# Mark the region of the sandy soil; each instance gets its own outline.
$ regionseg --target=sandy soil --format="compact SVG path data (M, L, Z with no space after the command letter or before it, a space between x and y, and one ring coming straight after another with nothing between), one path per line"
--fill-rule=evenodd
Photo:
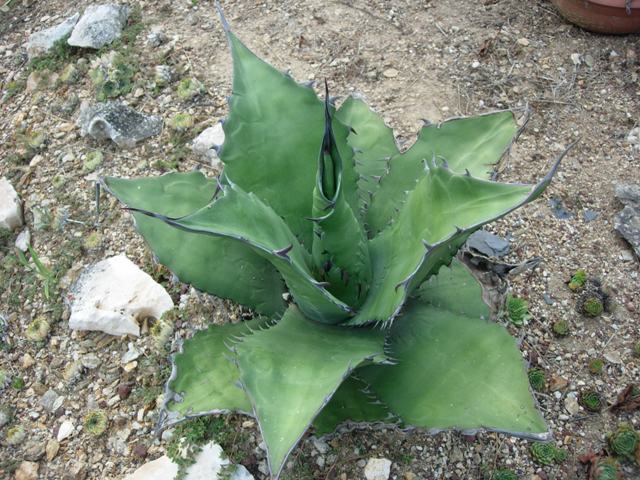
M580 455L605 448L605 435L625 420L640 428L639 412L567 413L567 399L588 387L597 389L610 404L627 384L640 381L640 361L631 351L640 338L640 262L613 229L614 216L622 207L613 194L617 183L640 183L640 151L627 142L628 133L640 123L639 36L596 36L565 23L547 0L401 1L312 1L224 2L223 7L236 34L259 55L301 81L327 79L335 96L359 91L394 129L400 145L409 146L425 118L432 121L506 108L531 108L531 122L499 170L499 180L533 182L541 177L565 146L579 139L544 198L492 226L495 232L512 237L512 262L538 256L544 258L540 268L514 279L512 292L528 300L532 318L528 325L511 333L522 338L525 359L545 370L550 386L537 397L558 443L570 453L559 465L541 466L532 460L527 442L491 432L471 438L451 431L433 435L386 430L345 433L330 440L330 452L322 455L308 439L296 453L286 474L293 479L363 478L363 463L372 456L392 459L392 479L481 479L498 467L510 467L524 479L587 479L586 468L577 460ZM5 100L0 105L0 175L9 178L23 199L35 250L63 281L57 298L46 300L39 280L15 262L11 241L1 249L0 313L6 320L0 368L26 381L23 389L5 388L0 404L15 409L14 423L24 426L27 440L17 446L0 445L0 477L7 478L22 459L39 461L41 478L120 478L144 462L133 447L143 444L150 459L159 455L165 445L151 435L159 383L145 381L158 368L149 337L136 340L151 361L128 373L114 360L127 350L127 341L96 334L80 334L67 329L68 308L60 301L70 278L85 265L123 251L167 286L170 277L154 265L150 254L112 199L104 197L100 230L94 227L94 181L100 175L154 175L162 172L155 160L168 158L178 150L168 130L130 151L81 137L73 121L78 109L62 107L73 98L94 100L95 88L85 72L74 85L41 83L32 90L23 90L29 71L22 46L30 33L58 22L67 14L93 2L14 0L0 16L0 79ZM136 69L134 90L123 97L136 108L168 118L177 112L194 114L199 130L226 116L225 98L230 92L231 67L222 30L210 1L131 1L140 8L142 31L130 46ZM579 267L608 286L615 308L592 320L575 311L578 298L564 284ZM59 426L62 416L78 421L94 405L108 410L111 421L108 433L94 440L81 432L62 443L54 459L43 457L44 446ZM204 83L208 93L190 102L179 101L173 84L156 91L150 87L155 65L170 63L179 78L196 77ZM238 419L233 425L243 429L244 464L258 479L264 458L256 426ZM221 321L241 313L218 301L197 310L197 319L179 327L177 335L186 335L213 315ZM48 339L38 345L25 339L26 324L44 314L53 326ZM64 375L72 364L89 352L97 353L102 364L69 379ZM41 408L40 397L51 388L66 397L63 409L49 414ZM46 142L26 161L15 157L24 154L24 134L45 132ZM145 37L156 24L174 41L173 49L149 47ZM140 395L109 405L119 383L133 381ZM95 173L82 170L87 153L99 149L105 158ZM192 153L180 155L179 171L203 167ZM564 338L554 336L550 327L561 318L570 322L570 334ZM560 200L572 218L556 219L548 202L552 198ZM38 208L51 214L50 227L36 228ZM603 374L589 374L588 361L605 358ZM638 467L624 462L624 478L640 478ZM67 61L93 61L97 54L87 51ZM176 299L187 289L172 284L169 288ZM72 221L55 229L55 220L64 214ZM596 220L584 221L586 210L597 212ZM90 233L97 233L97 244L85 242Z

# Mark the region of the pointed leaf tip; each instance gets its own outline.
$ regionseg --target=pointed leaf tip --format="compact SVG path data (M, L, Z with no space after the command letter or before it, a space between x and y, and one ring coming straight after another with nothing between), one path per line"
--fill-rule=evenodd
M221 24L225 32L228 33L230 32L230 27L226 19L222 8L218 0L215 3L215 7L217 12L220 19Z

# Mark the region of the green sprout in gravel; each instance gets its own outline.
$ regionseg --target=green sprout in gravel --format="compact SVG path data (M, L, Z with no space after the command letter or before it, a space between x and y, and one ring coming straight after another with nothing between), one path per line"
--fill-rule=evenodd
M640 357L640 341L639 341L635 343L633 347L633 352L634 356L639 357Z
M86 173L90 173L96 170L103 162L104 157L102 152L99 150L94 150L87 153L85 158L83 162L83 169Z
M27 327L25 333L25 337L29 340L33 342L40 342L44 341L47 337L49 333L50 329L50 325L46 318L42 316L34 318Z
M97 231L93 231L86 236L83 243L83 247L88 250L94 250L101 246L102 240L102 235Z
M239 440L245 440L244 435L238 432L222 418L217 416L210 416L191 419L177 426L174 431L172 437L167 446L167 455L180 468L176 480L180 480L185 478L189 466L195 463L195 459L202 449L204 445L213 440L220 444L226 452L233 452L234 450L230 443ZM232 456L230 460L235 463L240 460Z
M584 286L587 280L587 274L585 270L579 269L573 275L568 283L568 286L573 292L581 290Z
M169 127L179 132L182 132L191 128L194 126L194 120L192 115L185 113L178 113L171 118L168 123Z
M577 302L577 308L579 312L589 317L597 317L606 311L610 311L611 307L611 303L610 296L605 289L600 281L596 279L588 279L585 284Z
M73 56L78 49L68 44L67 41L70 35L68 35L56 41L46 54L34 58L30 61L28 66L29 70L41 71L46 70L53 72L60 70Z
M23 389L24 388L26 384L23 378L18 376L13 379L11 383L11 387L15 390L19 391Z
M599 375L602 373L604 365L604 360L601 358L590 359L588 366L588 368L591 374L595 375Z
M582 306L582 310L585 315L592 317L596 317L603 313L604 309L603 303L599 298L595 297L589 297L584 300Z
M33 262L33 267L23 252L18 250L17 254L19 262L29 271L35 273L38 278L42 281L43 287L43 292L46 300L50 300L57 281L53 272L42 263L38 255L31 245L28 245L28 252Z
M531 368L528 372L528 377L531 387L536 391L544 391L546 383L546 378L545 374L543 370L539 368Z
M0 100L0 104L7 102L9 100L15 96L21 93L25 90L26 86L26 81L23 79L19 79L8 82L4 85L5 93Z
M596 391L592 389L587 389L580 392L579 397L579 403L587 410L591 412L599 412L603 407L603 401L601 395Z
M193 100L195 98L201 95L205 92L205 88L203 84L198 79L194 78L187 78L182 80L178 83L177 90L177 94L180 100L185 101Z
M5 437L5 441L8 445L15 446L23 442L26 437L26 433L25 429L22 425L18 424L11 427L6 431Z
M108 68L98 67L89 72L90 77L97 90L96 97L98 101L103 101L120 97L129 93L134 89L134 77L137 72L134 59L127 53L117 53Z
M155 347L158 349L164 349L172 336L174 331L176 320L180 318L180 315L178 309L175 309L164 312L161 318L155 321L150 328L150 333L154 341Z
M551 465L555 463L560 463L566 459L567 455L566 451L557 447L553 442L539 443L531 444L530 451L532 457L538 464L545 465Z
M607 435L607 442L612 451L615 455L624 457L630 460L633 460L639 441L638 434L630 424L625 423L621 423L614 432Z
M472 232L539 197L549 184L560 160L537 185L508 184L491 181L491 171L520 131L515 115L510 110L423 126L412 148L401 153L390 128L359 98L351 95L337 109L327 94L322 102L312 87L300 84L256 57L224 24L233 57L234 77L229 116L224 123L225 141L219 154L225 169L219 178L208 178L198 171L135 179L104 178L101 183L133 213L137 227L161 262L181 280L209 293L238 302L262 316L235 324L213 325L188 339L173 359L173 371L165 390L160 429L193 417L232 412L253 415L259 424L272 477L278 478L290 454L311 425L318 435L333 433L340 424L395 423L428 429L495 430L542 441L551 437L532 396L522 356L513 337L502 326L492 321L491 309L482 299L482 286L456 254Z
M489 480L519 480L518 474L509 469L499 469L494 472L490 475Z
M590 475L589 480L620 480L621 476L618 463L614 458L608 457L598 457L593 463L589 471Z
M521 298L508 294L506 298L506 306L507 314L509 321L513 324L517 326L522 326L529 316L528 305L527 301Z
M569 325L569 323L565 320L559 320L553 323L552 329L554 333L555 334L560 337L564 337L568 335L570 330Z
M86 414L83 420L83 426L85 431L94 437L98 437L102 435L106 430L108 425L108 418L106 413L102 410L92 410Z

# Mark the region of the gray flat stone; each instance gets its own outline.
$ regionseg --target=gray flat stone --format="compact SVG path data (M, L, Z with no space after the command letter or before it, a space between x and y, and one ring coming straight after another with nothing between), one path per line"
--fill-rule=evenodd
M615 190L616 196L625 206L623 210L615 217L614 224L615 229L633 248L636 254L640 259L640 185L617 185Z
M64 397L60 395L54 390L50 389L41 397L41 404L47 412L52 413L62 406L64 402Z
M471 248L486 256L493 257L500 257L509 253L510 246L507 240L484 230L478 230L471 235L467 241L467 247Z
M73 16L69 17L59 24L44 30L36 32L30 35L26 45L27 52L30 59L48 52L53 46L55 42L62 39L71 33L80 18L80 13L75 13Z
M120 37L122 30L125 26L131 9L127 5L107 4L89 6L75 26L68 41L69 45L73 46L98 49L113 42L115 40Z
M81 136L89 135L98 140L112 139L121 148L133 148L140 140L159 134L162 130L163 122L160 117L144 115L118 101L82 107L77 122L81 129Z

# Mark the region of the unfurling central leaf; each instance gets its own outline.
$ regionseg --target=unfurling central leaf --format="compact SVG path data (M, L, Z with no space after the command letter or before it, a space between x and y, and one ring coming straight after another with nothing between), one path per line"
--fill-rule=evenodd
M358 215L358 200L356 195L349 195L345 192L356 192L357 188L352 176L350 184L343 180L344 163L336 144L329 104L328 89L326 89L324 134L319 154L317 179L313 195L313 211L314 233L312 247L312 252L317 280L327 283L328 290L337 297L354 308L358 307L366 296L371 278L371 265L366 231ZM346 141L347 130L337 122L341 141Z

